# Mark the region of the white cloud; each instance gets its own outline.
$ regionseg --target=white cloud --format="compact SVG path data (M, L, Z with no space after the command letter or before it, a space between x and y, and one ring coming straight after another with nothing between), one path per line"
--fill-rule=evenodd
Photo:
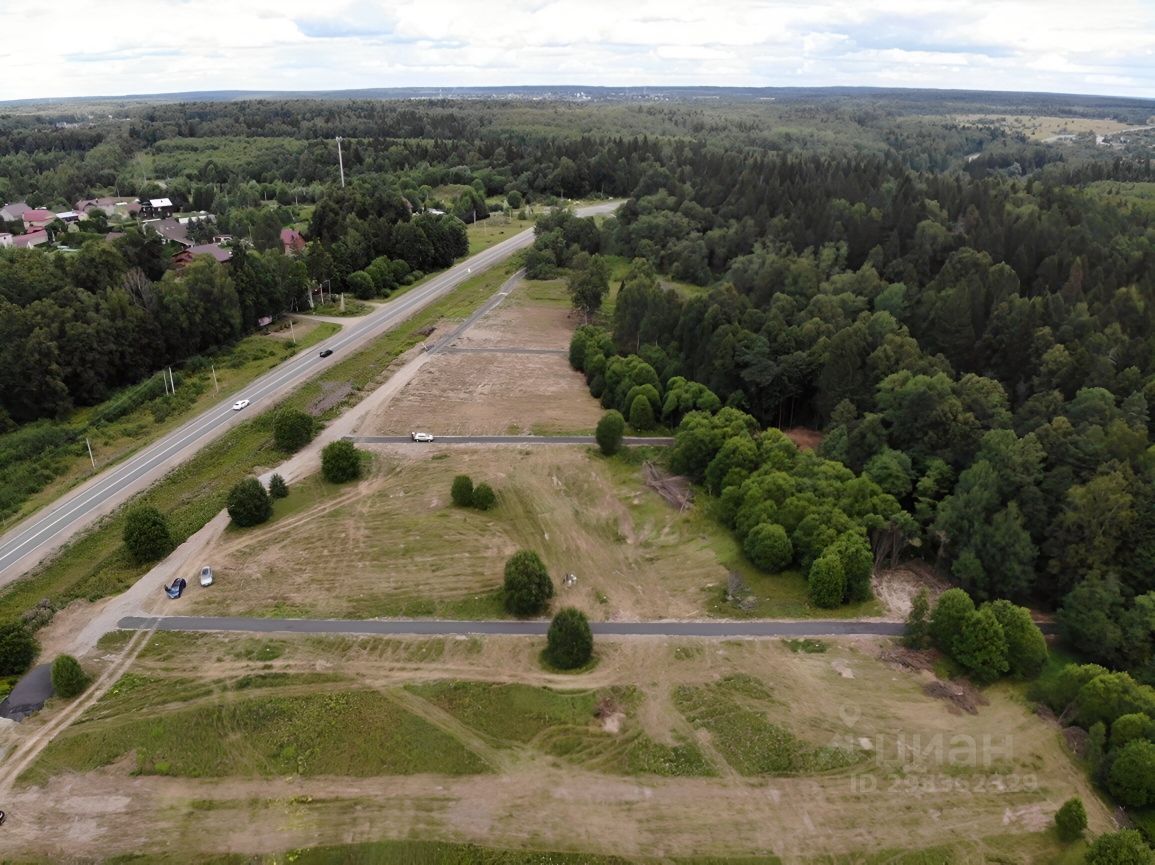
M401 5L380 0L97 0L70 0L65 4L0 2L0 99L224 89L285 90L410 86L557 84L887 85L1099 92L1148 97L1155 95L1155 6L1146 0L869 0L819 0L789 3L773 0L424 0Z

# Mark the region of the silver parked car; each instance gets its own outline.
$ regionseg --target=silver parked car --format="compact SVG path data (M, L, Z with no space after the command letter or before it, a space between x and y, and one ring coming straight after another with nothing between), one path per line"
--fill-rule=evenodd
M201 570L199 575L200 585L203 587L207 587L212 585L214 580L213 572L211 566L205 565Z

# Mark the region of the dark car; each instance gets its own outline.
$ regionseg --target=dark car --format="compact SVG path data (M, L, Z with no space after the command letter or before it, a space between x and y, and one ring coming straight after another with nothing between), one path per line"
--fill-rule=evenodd
M328 357L333 354L333 349L325 349L320 351L319 356L322 358Z

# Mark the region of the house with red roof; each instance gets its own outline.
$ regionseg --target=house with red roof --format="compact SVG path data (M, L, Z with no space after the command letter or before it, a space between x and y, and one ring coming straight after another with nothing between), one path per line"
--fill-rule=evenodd
M57 218L53 211L44 209L30 209L22 214L22 219L24 226L25 232L32 230L43 228Z
M11 245L16 248L31 248L49 242L48 232L42 229L36 229L38 230L26 231L23 235L13 236Z
M283 250L286 255L291 255L298 254L305 249L306 242L302 235L294 229L290 228L283 228L280 233L280 238L283 246Z

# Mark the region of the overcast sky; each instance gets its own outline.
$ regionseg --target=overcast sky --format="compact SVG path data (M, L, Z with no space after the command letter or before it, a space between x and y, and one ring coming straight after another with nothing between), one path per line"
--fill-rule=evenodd
M232 89L285 90L410 86L565 84L797 86L856 85L1046 91L1155 97L1155 0L860 0L781 3L768 0L416 0L404 4L372 0L0 0L0 99Z

